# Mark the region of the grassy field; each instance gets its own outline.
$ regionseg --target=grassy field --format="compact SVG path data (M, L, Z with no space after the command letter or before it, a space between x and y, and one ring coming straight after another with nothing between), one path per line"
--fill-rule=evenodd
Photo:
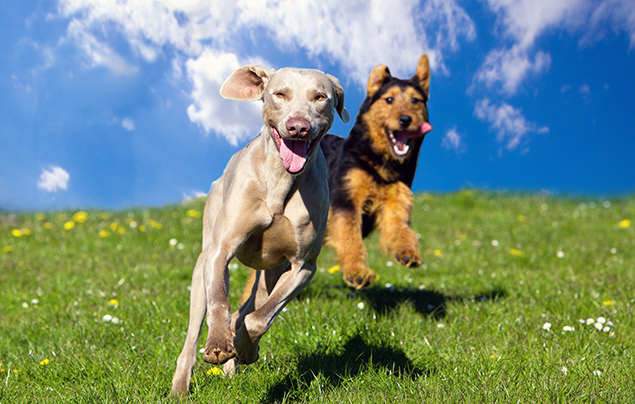
M260 361L241 370L232 380L219 376L218 369L200 361L194 373L190 398L192 402L280 403L315 402L340 403L468 403L635 403L635 224L635 198L579 199L532 195L495 194L468 190L445 195L419 194L416 199L411 225L421 236L422 268L405 269L379 253L377 234L367 240L370 265L380 276L370 289L357 292L345 287L334 265L333 252L325 247L319 261L319 270L308 288L287 307L261 342ZM183 205L112 212L103 211L0 214L0 403L134 403L167 402L175 362L185 337L191 272L200 249L202 200ZM230 302L235 308L247 273L244 267L233 263Z

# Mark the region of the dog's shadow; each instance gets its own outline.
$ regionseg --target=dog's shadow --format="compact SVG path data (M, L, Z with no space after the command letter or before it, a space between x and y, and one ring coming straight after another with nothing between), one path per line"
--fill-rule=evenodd
M448 303L470 301L477 303L493 300L505 297L506 293L502 288L496 287L468 296L448 296L433 290L410 287L402 288L393 287L383 288L376 286L356 291L349 291L348 296L361 298L377 315L387 315L397 310L404 305L411 305L416 312L424 316L429 316L435 319L440 319L446 317L446 308ZM335 299L342 298L345 287L334 287L314 288L310 286L297 297L301 299L319 296Z
M449 302L454 302L471 301L476 303L499 299L506 296L506 292L502 289L497 287L487 290L481 292L471 296L447 296L441 293L431 290L416 288L386 288L373 287L359 291L359 296L363 298L370 306L374 311L381 315L385 315L397 309L404 304L408 304L412 305L415 311L420 314L426 316L430 316L436 319L440 319L446 317L446 307Z
M336 387L346 380L353 378L361 374L370 366L374 369L396 377L416 379L423 375L428 375L432 373L433 369L425 369L415 365L410 361L402 350L391 346L368 343L358 332L344 344L340 353L327 353L327 349L323 346L317 348L313 353L301 356L298 360L297 369L276 384L270 387L261 403L272 403L284 401L294 402L302 399L313 381L319 377L321 383L328 388Z
M354 336L345 342L338 353L332 353L324 346L319 346L313 353L301 355L298 359L297 367L278 382L269 388L260 402L264 403L289 402L301 401L316 378L327 388L337 387L343 382L361 375L369 368L399 378L409 378L414 380L422 376L430 376L435 372L434 361L426 361L424 365L413 363L400 348L382 343L368 342L358 331ZM374 311L381 316L390 314L405 304L412 305L415 311L424 316L440 319L446 316L446 306L448 302L470 301L476 304L505 297L507 292L497 287L469 296L448 296L432 290L413 288L391 288L371 287L360 291L349 292L348 297L360 297ZM314 288L309 287L297 297L301 299L319 295L323 297L336 299L342 297L342 287Z

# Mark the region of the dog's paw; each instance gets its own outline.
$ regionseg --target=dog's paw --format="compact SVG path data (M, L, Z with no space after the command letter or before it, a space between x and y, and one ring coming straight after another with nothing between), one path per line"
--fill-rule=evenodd
M422 261L421 257L417 251L413 250L403 249L405 250L400 251L395 254L395 258L400 264L410 268L417 267L421 265Z
M358 289L364 288L370 285L374 281L376 274L370 268L363 266L349 270L344 269L343 278L347 285L352 287Z
M176 399L180 399L187 395L189 388L189 378L184 376L180 378L173 380L173 385L169 397Z
M233 344L231 340L215 342L208 340L206 346L203 356L204 361L215 365L219 365L223 364L236 356L236 351Z

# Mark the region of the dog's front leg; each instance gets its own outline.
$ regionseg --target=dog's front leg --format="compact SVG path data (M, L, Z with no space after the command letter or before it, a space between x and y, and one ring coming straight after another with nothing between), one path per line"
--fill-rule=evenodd
M218 365L222 364L236 355L230 328L230 307L227 298L229 287L229 279L228 262L234 257L232 253L224 243L216 243L211 253L207 256L203 266L203 275L206 294L208 332L203 359L207 362Z
M291 268L286 263L279 267L263 271L268 285L275 284L270 294L255 311L245 316L241 326L236 332L235 344L239 363L248 364L255 362L258 358L258 343L260 339L268 330L279 313L286 305L292 299L309 283L316 271L315 258L311 262L301 263L292 263Z
M376 276L373 270L366 266L367 256L367 251L363 241L361 232L362 226L362 220L361 213L354 209L332 209L330 213L326 240L328 245L334 248L336 255L336 261L340 264L343 274L343 279L348 285L358 289L363 288L371 284L374 280Z
M384 253L391 255L401 264L408 267L418 267L422 260L419 254L419 242L416 234L409 225L414 196L410 188L402 182L397 182L386 186L384 200L380 211L377 216L377 225L381 232L380 244Z

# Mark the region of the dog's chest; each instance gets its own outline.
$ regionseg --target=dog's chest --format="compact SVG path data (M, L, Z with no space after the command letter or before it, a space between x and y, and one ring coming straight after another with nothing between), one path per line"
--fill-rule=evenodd
M315 225L312 221L309 212L303 209L291 208L287 207L283 213L273 214L271 223L263 229L253 233L237 253L237 258L244 264L256 269L265 269L274 267L288 260L306 258L307 251L311 250L316 239Z
M345 180L347 184L347 188L349 192L349 196L354 206L365 214L369 215L373 214L382 207L386 195L386 187L377 184L367 172L361 169L353 169L348 174Z

